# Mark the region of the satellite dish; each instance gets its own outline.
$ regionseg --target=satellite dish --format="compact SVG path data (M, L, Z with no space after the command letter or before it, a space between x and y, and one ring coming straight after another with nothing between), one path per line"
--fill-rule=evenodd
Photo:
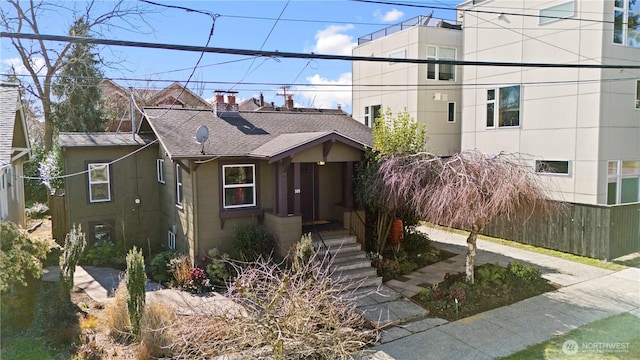
M198 143L202 145L208 139L209 133L208 129L205 125L201 125L196 131L196 140Z
M209 132L207 127L205 125L201 125L196 131L196 140L201 146L201 154L205 155L204 154L204 144L207 140L209 136Z

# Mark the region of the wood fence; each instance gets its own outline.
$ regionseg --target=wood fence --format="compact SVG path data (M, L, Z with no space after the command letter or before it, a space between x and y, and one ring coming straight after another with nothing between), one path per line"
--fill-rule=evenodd
M513 219L498 219L485 228L483 234L570 253L594 258L610 260L631 253L640 251L640 203L633 204L607 205L570 204L566 210L548 218L533 218L521 213Z
M65 237L68 230L68 225L66 213L64 191L65 190L59 189L49 197L49 206L52 223L52 237L59 245L64 245Z

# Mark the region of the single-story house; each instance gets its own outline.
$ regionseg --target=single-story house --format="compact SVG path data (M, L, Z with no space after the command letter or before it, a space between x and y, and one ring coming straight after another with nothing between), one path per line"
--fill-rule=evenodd
M14 84L0 83L0 221L10 221L26 228L25 201L23 175L23 164L30 159L30 144L26 122L23 110L19 86Z
M233 95L218 95L212 109L155 107L145 109L145 116L136 134L91 133L62 133L59 138L63 156L65 174L82 173L65 180L65 199L68 224L81 223L89 235L89 240L109 239L138 245L151 250L173 249L190 255L195 262L214 246L225 252L231 249L232 230L236 224L247 222L261 222L276 236L277 254L284 255L301 238L303 223L318 221L333 221L349 227L353 211L363 218L363 211L354 208L354 171L365 150L373 145L371 130L340 110L281 108L263 108L252 111L239 111Z

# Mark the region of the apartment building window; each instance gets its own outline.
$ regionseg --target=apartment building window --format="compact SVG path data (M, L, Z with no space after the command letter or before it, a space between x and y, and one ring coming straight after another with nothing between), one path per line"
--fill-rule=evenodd
M575 1L570 1L565 3L553 6L543 9L539 10L539 24L541 25L557 20L571 17L575 16Z
M89 198L91 203L104 202L108 202L111 200L110 195L110 181L109 164L105 163L92 163L88 165Z
M233 165L225 165L222 167L223 171L223 207L226 209L246 207L256 206L256 187L255 164L235 164Z
M538 160L535 162L536 166L536 172L543 174L557 174L568 175L570 172L569 161L549 160Z
M456 103L454 102L448 102L448 114L447 121L450 123L454 123L456 119L455 117L456 113Z
M622 204L627 203L640 202L640 160L624 161L618 160L608 161L608 175L607 198L607 204Z
M165 183L164 174L164 159L157 159L157 180L158 182L163 184Z
M390 53L388 57L394 59L402 59L406 58L406 50L404 49ZM390 66L391 65L397 64L397 62L389 62Z
M177 205L181 207L183 203L183 178L182 169L179 164L175 164L175 180L176 186L175 193L176 205Z
M636 110L640 110L640 80L636 80Z
M455 81L455 65L449 64L427 64L427 79L449 81ZM427 59L434 60L456 60L456 49L454 48L430 46L427 46Z
M520 101L521 97L520 93L521 89L520 85L513 85L515 86L510 86L487 90L487 95L486 112L487 116L486 123L486 127L489 128L495 127L497 122L497 127L516 127L520 125Z
M614 0L614 22L613 41L614 43L637 48L640 47L640 1L632 0Z
M373 127L373 125L375 121L380 115L380 113L381 105L374 105L372 106L366 106L364 109L364 124L369 127Z

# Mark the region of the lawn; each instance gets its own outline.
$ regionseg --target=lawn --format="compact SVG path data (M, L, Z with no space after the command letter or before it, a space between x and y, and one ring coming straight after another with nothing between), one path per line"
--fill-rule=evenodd
M640 318L628 313L618 315L603 319L578 328L564 335L556 337L548 341L533 346L507 357L501 359L506 360L543 359L640 359Z

